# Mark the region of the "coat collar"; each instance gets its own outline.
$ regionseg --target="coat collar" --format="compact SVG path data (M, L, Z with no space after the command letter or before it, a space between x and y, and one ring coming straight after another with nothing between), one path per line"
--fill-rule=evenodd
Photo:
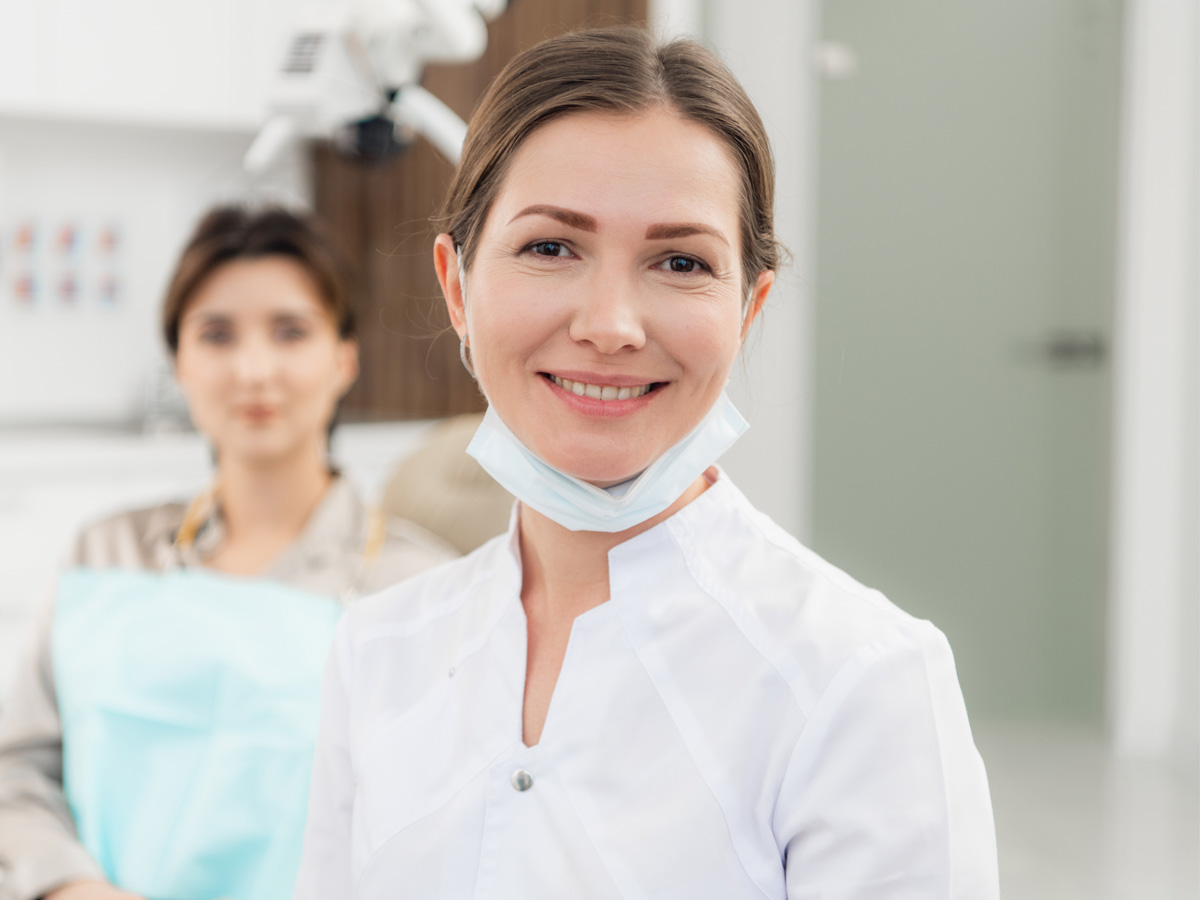
M334 478L301 532L262 573L264 578L285 579L309 567L326 567L348 553L360 553L365 544L369 528L368 512L348 479L339 475ZM225 538L227 528L218 497L200 522L191 546L182 546L175 543L180 521L162 521L146 537L171 557L174 565L203 566L204 560L215 552Z
M657 525L613 547L609 552L610 573L618 566L635 565L646 556L659 552L664 541L674 543L680 540L704 540L706 535L712 533L711 524L723 518L736 507L747 504L744 497L720 467L715 465L709 470L714 476L708 489L693 501ZM519 524L521 504L518 500L514 505L504 543L506 565L514 566L519 584L521 565Z

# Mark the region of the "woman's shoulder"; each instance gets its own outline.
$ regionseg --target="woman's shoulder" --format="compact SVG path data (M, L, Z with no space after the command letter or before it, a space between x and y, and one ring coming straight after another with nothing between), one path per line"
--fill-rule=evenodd
M823 683L848 661L886 643L919 655L946 641L935 626L906 612L878 589L867 586L793 537L750 503L732 484L727 484L721 503L726 507L721 516L705 516L707 523L691 537L698 544L688 556L696 580L728 611L745 636L772 658L789 661L793 672L805 672L808 679Z
M759 599L801 603L814 591L833 592L853 607L861 607L887 618L905 615L878 590L867 586L807 546L762 512L723 474L715 486L684 511L687 516L678 526L672 519L672 529L699 574L734 589L749 602Z
M462 556L448 541L429 530L407 519L380 510L376 514L382 517L384 532L383 552L395 552L411 547L439 555L448 560Z
M81 529L67 556L66 565L102 568L161 568L187 510L187 502L175 501L127 510L95 520Z
M377 527L382 528L382 538L370 585L375 590L381 590L410 578L424 571L459 558L459 552L440 537L408 520L378 511L372 514L379 517Z
M511 554L508 535L500 535L465 556L456 556L361 599L348 610L346 626L354 637L352 643L376 633L415 635L467 617L487 617L480 609L495 606L495 601L509 594L519 595L519 569Z
M457 556L455 551L434 535L412 524L386 515L379 509L364 502L356 486L347 477L339 476L334 479L301 533L273 564L272 574L285 580L301 579L308 587L336 591L334 584L346 578L348 572L354 572L355 593L372 593Z

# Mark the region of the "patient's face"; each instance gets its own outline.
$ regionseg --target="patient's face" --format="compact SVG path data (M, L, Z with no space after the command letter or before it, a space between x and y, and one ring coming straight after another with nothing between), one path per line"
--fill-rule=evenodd
M282 255L228 262L202 281L181 318L175 370L196 427L212 439L221 461L278 462L293 454L320 451L337 402L357 376L357 351L353 341L340 339L334 320L311 276L300 263Z

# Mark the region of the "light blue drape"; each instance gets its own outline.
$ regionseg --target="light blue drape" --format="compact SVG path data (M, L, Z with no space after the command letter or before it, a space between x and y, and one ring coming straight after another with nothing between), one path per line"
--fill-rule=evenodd
M64 784L81 840L115 885L155 900L284 900L291 897L300 857L323 668L341 608L335 602L279 584L187 570L165 573L77 570L61 576L53 635L54 667L63 728Z

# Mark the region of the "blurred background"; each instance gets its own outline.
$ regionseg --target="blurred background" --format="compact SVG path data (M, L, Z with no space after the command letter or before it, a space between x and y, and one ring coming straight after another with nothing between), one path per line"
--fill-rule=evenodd
M465 119L486 83L514 52L568 27L638 21L710 43L741 78L766 120L778 159L778 232L793 256L735 375L734 397L754 426L723 463L751 500L816 550L949 635L976 734L992 779L1005 896L1034 898L1200 898L1200 183L1200 8L1189 0L515 0L489 24L487 50L472 64L426 66L419 82ZM166 276L196 217L215 201L257 199L314 207L329 223L360 276L363 374L346 403L333 454L367 495L376 497L437 419L482 408L457 359L430 264L431 217L453 169L423 137L383 161L346 154L330 132L287 143L263 171L247 175L242 159L278 102L278 77L304 5L292 0L0 0L0 698L28 620L73 532L102 513L197 492L209 476L208 448L188 425L156 327Z

